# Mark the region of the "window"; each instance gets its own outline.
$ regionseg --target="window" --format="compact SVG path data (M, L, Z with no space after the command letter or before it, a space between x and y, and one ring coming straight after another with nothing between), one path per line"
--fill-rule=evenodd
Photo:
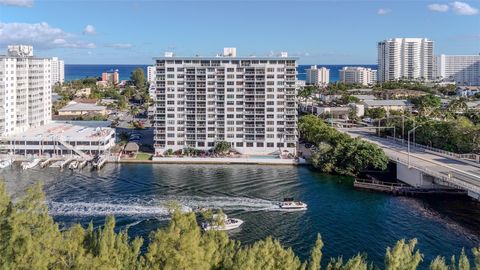
M281 148L284 147L284 143L277 143L277 147Z
M236 147L243 147L243 142L237 142L236 145Z

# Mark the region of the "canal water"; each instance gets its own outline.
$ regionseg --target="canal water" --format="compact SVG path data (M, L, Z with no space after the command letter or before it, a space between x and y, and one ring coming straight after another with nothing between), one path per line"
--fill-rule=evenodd
M109 164L100 171L60 172L56 169L36 169L25 171L10 169L2 171L2 177L6 179L8 189L17 197L26 186L38 181L43 181L50 212L63 227L77 222L85 224L91 221L97 226L101 225L107 215L116 215L119 228L128 228L130 235L148 237L151 231L167 224L168 216L164 203L173 200L180 202L185 208L209 207L222 208L230 216L246 221L239 231L230 233L231 237L247 244L271 235L280 240L283 245L290 247L303 259L307 257L318 232L322 235L325 244L324 258L341 256L350 257L360 252L368 254L368 260L382 266L386 247L395 245L396 240L417 238L419 248L425 256L424 269L436 255L450 256L459 254L462 248L470 249L480 245L480 205L469 200L435 199L421 199L398 197L353 189L351 178L321 174L304 167L282 166L227 165L209 165ZM276 204L285 197L293 197L307 203L309 207L306 212L281 212Z

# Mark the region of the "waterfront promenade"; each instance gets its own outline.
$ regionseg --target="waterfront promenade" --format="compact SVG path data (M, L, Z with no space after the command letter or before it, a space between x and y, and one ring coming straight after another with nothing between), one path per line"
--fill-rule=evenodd
M344 132L353 137L360 137L381 147L390 160L408 167L408 169L414 169L431 176L435 178L434 181L435 184L446 185L468 190L472 196L478 199L480 194L480 164L469 161L447 156L442 154L415 147L410 147L410 155L408 152L408 148L407 144L375 136L370 132L359 130L352 130L341 128L337 130Z

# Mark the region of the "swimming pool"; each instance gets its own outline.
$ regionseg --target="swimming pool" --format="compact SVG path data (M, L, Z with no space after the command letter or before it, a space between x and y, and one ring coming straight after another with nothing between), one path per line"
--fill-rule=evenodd
M279 159L279 156L277 155L249 155L248 158L251 159Z

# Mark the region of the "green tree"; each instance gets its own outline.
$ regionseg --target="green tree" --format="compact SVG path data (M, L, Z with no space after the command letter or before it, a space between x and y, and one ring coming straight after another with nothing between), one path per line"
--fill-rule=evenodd
M427 117L431 115L439 109L441 105L441 98L430 94L422 96L411 99L412 104L418 109L420 114Z
M320 234L317 234L317 239L314 247L311 252L310 257L310 259L308 263L308 270L316 270L320 269L320 267L322 256L322 249L324 245L322 240Z
M301 137L310 142L316 145L318 150L313 152L311 158L311 162L314 167L324 172L329 173L333 172L346 175L355 175L368 168L381 170L385 170L388 163L388 159L381 148L373 144L357 138L353 139L347 135L338 131L332 127L328 126L320 119L313 115L307 115L300 118L299 125L299 129Z
M229 151L230 151L231 147L230 143L225 141L218 141L215 143L214 152L219 154L223 154Z
M365 115L373 119L381 119L386 117L386 110L382 107L378 107L376 108L370 108L365 110Z
M132 71L130 79L137 88L141 88L144 87L145 83L145 79L144 70L141 68L137 68L133 71Z
M387 248L385 260L385 270L415 270L418 266L422 260L423 256L418 250L415 250L415 248L417 241L416 239L412 239L407 243L402 239L392 248Z
M468 107L465 98L460 98L450 101L450 102L447 107L447 110L452 113L455 114L459 113L463 113L468 110Z

